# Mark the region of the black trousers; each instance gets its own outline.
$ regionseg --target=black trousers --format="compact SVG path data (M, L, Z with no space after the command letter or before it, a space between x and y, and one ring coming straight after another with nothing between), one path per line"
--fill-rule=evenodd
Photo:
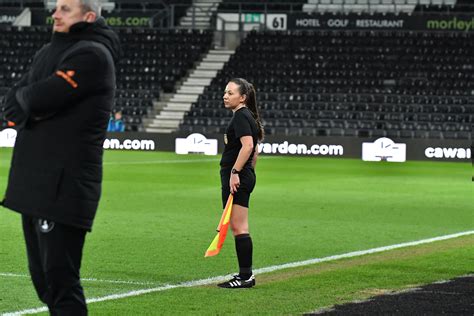
M85 239L86 231L81 229L66 225L51 222L23 215L22 218L24 235L26 244L30 274L38 296L48 307L51 315L87 315L87 308L82 286L80 283L80 270L83 248Z

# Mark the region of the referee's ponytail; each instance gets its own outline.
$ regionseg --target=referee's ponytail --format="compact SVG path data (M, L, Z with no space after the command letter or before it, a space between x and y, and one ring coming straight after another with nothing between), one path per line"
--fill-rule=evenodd
M229 81L238 85L240 94L246 96L246 100L245 103L247 107L251 112L256 121L257 125L259 129L258 136L258 140L261 141L264 139L264 129L260 117L256 99L256 91L253 85L246 80L242 78L234 78Z

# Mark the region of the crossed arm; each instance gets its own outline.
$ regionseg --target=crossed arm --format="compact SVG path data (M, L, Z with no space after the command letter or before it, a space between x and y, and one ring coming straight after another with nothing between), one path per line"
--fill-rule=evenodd
M35 117L50 113L54 113L62 109L73 105L86 96L104 86L102 81L104 80L105 68L103 61L103 56L97 51L93 49L79 51L65 59L58 67L56 71L46 78L33 83L28 84L28 79L29 75L25 75L7 94L5 98L4 105L5 117L18 125L24 124L30 117L34 119Z

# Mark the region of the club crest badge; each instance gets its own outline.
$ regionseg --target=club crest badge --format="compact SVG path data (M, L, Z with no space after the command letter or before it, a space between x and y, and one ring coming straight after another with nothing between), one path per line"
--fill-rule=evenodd
M39 228L42 233L47 233L53 230L55 223L54 222L42 219L39 219L38 222Z

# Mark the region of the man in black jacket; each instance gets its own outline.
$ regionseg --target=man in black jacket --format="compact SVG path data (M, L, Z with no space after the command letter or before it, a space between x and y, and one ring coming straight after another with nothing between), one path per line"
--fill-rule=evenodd
M100 16L100 6L98 0L57 0L55 12L52 40L35 55L30 71L7 93L4 103L5 117L16 124L18 132L13 154L7 189L3 202L4 206L22 214L23 229L26 242L29 265L32 280L39 297L47 305L52 315L87 315L87 308L79 275L82 253L86 232L91 230L101 192L103 144L115 92L115 65L119 57L120 45L117 35L105 25L105 21Z

